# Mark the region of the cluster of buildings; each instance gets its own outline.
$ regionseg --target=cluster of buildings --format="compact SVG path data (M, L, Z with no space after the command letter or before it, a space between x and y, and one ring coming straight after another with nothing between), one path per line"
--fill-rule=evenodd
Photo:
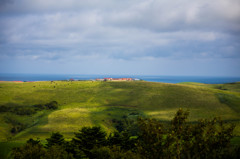
M95 79L88 79L91 81L138 81L141 79L133 78L96 78L98 79L93 80ZM83 81L85 80L80 80L71 78L67 81ZM88 81L87 79L86 81Z
M96 81L135 81L140 79L128 78L102 78L104 79L97 78Z

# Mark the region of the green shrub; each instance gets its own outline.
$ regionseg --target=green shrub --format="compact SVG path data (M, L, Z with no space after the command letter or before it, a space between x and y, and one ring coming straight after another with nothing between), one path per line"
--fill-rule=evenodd
M1 105L0 108L0 112L8 112L9 111L9 107L4 105Z
M37 104L32 106L36 109L34 110L41 111L39 110L44 110L45 108L44 104Z
M44 158L46 152L42 145L38 140L29 139L25 145L21 147L15 148L13 149L12 154L13 158L16 159L40 159Z
M57 101L53 101L44 105L49 109L57 109L58 107L58 102Z
M23 130L27 127L27 124L20 121L19 120L17 117L17 115L10 114L6 114L8 115L4 116L5 121L10 124L12 125L11 132L11 133L15 134L22 131Z
M72 159L74 158L72 154L67 152L65 148L62 146L58 145L55 145L51 146L48 150L47 152L46 150L44 157L42 158L49 159Z
M9 112L19 115L31 115L36 113L35 109L33 107L27 106L18 106L12 105L14 106L7 106L4 105L0 106L0 112Z
M17 114L18 115L31 115L36 113L36 112L33 107L26 107L20 106L22 107L15 107L13 111L10 112Z
M30 115L34 114L38 111L46 109L52 109L54 110L58 108L58 103L57 101L53 101L45 104L38 104L31 106L20 106L15 104L1 105L0 108L0 112L9 112L19 115Z

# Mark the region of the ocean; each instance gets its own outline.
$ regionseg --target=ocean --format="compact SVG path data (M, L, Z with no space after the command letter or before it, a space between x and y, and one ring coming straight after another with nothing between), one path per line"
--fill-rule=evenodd
M137 75L132 75L134 76L128 75L90 75L62 74L57 74L59 75L53 74L19 74L1 73L0 76L0 81L45 81L64 80L68 80L72 78L72 79L77 80L93 80L97 78L103 78L107 77L118 78L135 78L140 79L145 81L156 82L170 83L191 82L196 82L208 84L216 84L231 83L240 81L240 77L217 77L197 76L157 76Z

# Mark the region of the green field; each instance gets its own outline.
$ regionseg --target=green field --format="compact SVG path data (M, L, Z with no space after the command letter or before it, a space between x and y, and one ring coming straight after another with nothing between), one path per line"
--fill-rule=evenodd
M73 137L74 133L84 126L88 126L97 125L102 127L105 131L110 132L114 131L113 119L120 119L124 116L131 117L137 115L153 117L163 121L170 121L178 109L182 108L190 111L190 116L189 121L192 122L202 118L211 118L216 116L220 117L225 121L237 124L234 133L235 136L240 136L240 83L226 84L219 84L213 85L197 83L188 83L172 84L149 82L140 81L120 82L75 81L55 81L53 82L48 81L44 82L25 82L21 83L5 82L0 82L0 106L15 107L30 107L37 104L44 104L53 101L57 101L60 107L56 110L43 110L31 115L19 115L9 112L0 112L0 147L8 147L2 145L12 145L21 143L30 138L39 138L43 140L48 137L53 132L59 131L64 134L65 138L69 138ZM14 123L24 125L24 129L17 133L10 133ZM0 158L6 151L1 148ZM240 140L236 138L235 142Z

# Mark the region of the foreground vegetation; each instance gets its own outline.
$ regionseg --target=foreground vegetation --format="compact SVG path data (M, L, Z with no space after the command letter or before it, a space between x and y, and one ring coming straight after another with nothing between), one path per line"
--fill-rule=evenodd
M139 116L155 118L162 123L169 124L175 113L180 107L191 112L189 119L189 123L196 123L200 118L210 119L214 117L220 117L224 121L226 126L233 124L237 125L233 131L234 138L230 141L234 144L239 144L240 140L238 136L240 136L240 83L213 85L194 83L188 83L172 84L138 81L124 82L118 82L66 81L47 81L45 82L26 82L22 83L4 82L0 82L0 158L4 158L8 155L11 148L25 143L30 138L38 138L43 145L47 142L46 138L53 132L61 132L64 136L66 140L70 140L76 135L73 133L84 127L100 126L104 132L108 135L116 130L121 131L126 124L124 120L128 120L135 119Z
M160 122L153 119L146 119L138 118L136 124L132 124L125 128L124 131L116 131L107 136L107 134L99 127L84 127L75 134L71 141L65 141L64 137L59 133L52 133L51 137L46 139L48 141L44 147L38 140L29 139L25 145L13 149L12 156L15 159L19 159L32 158L36 159L51 158L57 159L64 158L72 159L76 158L105 159L118 159L122 158L129 159L171 159L189 159L212 159L219 158L238 159L240 156L240 146L233 146L230 144L230 140L233 136L234 125L228 126L224 126L223 122L219 119L215 118L211 120L201 120L196 124L191 124L186 122L189 113L179 109L172 121L170 125L165 126ZM135 129L139 131L131 131Z

